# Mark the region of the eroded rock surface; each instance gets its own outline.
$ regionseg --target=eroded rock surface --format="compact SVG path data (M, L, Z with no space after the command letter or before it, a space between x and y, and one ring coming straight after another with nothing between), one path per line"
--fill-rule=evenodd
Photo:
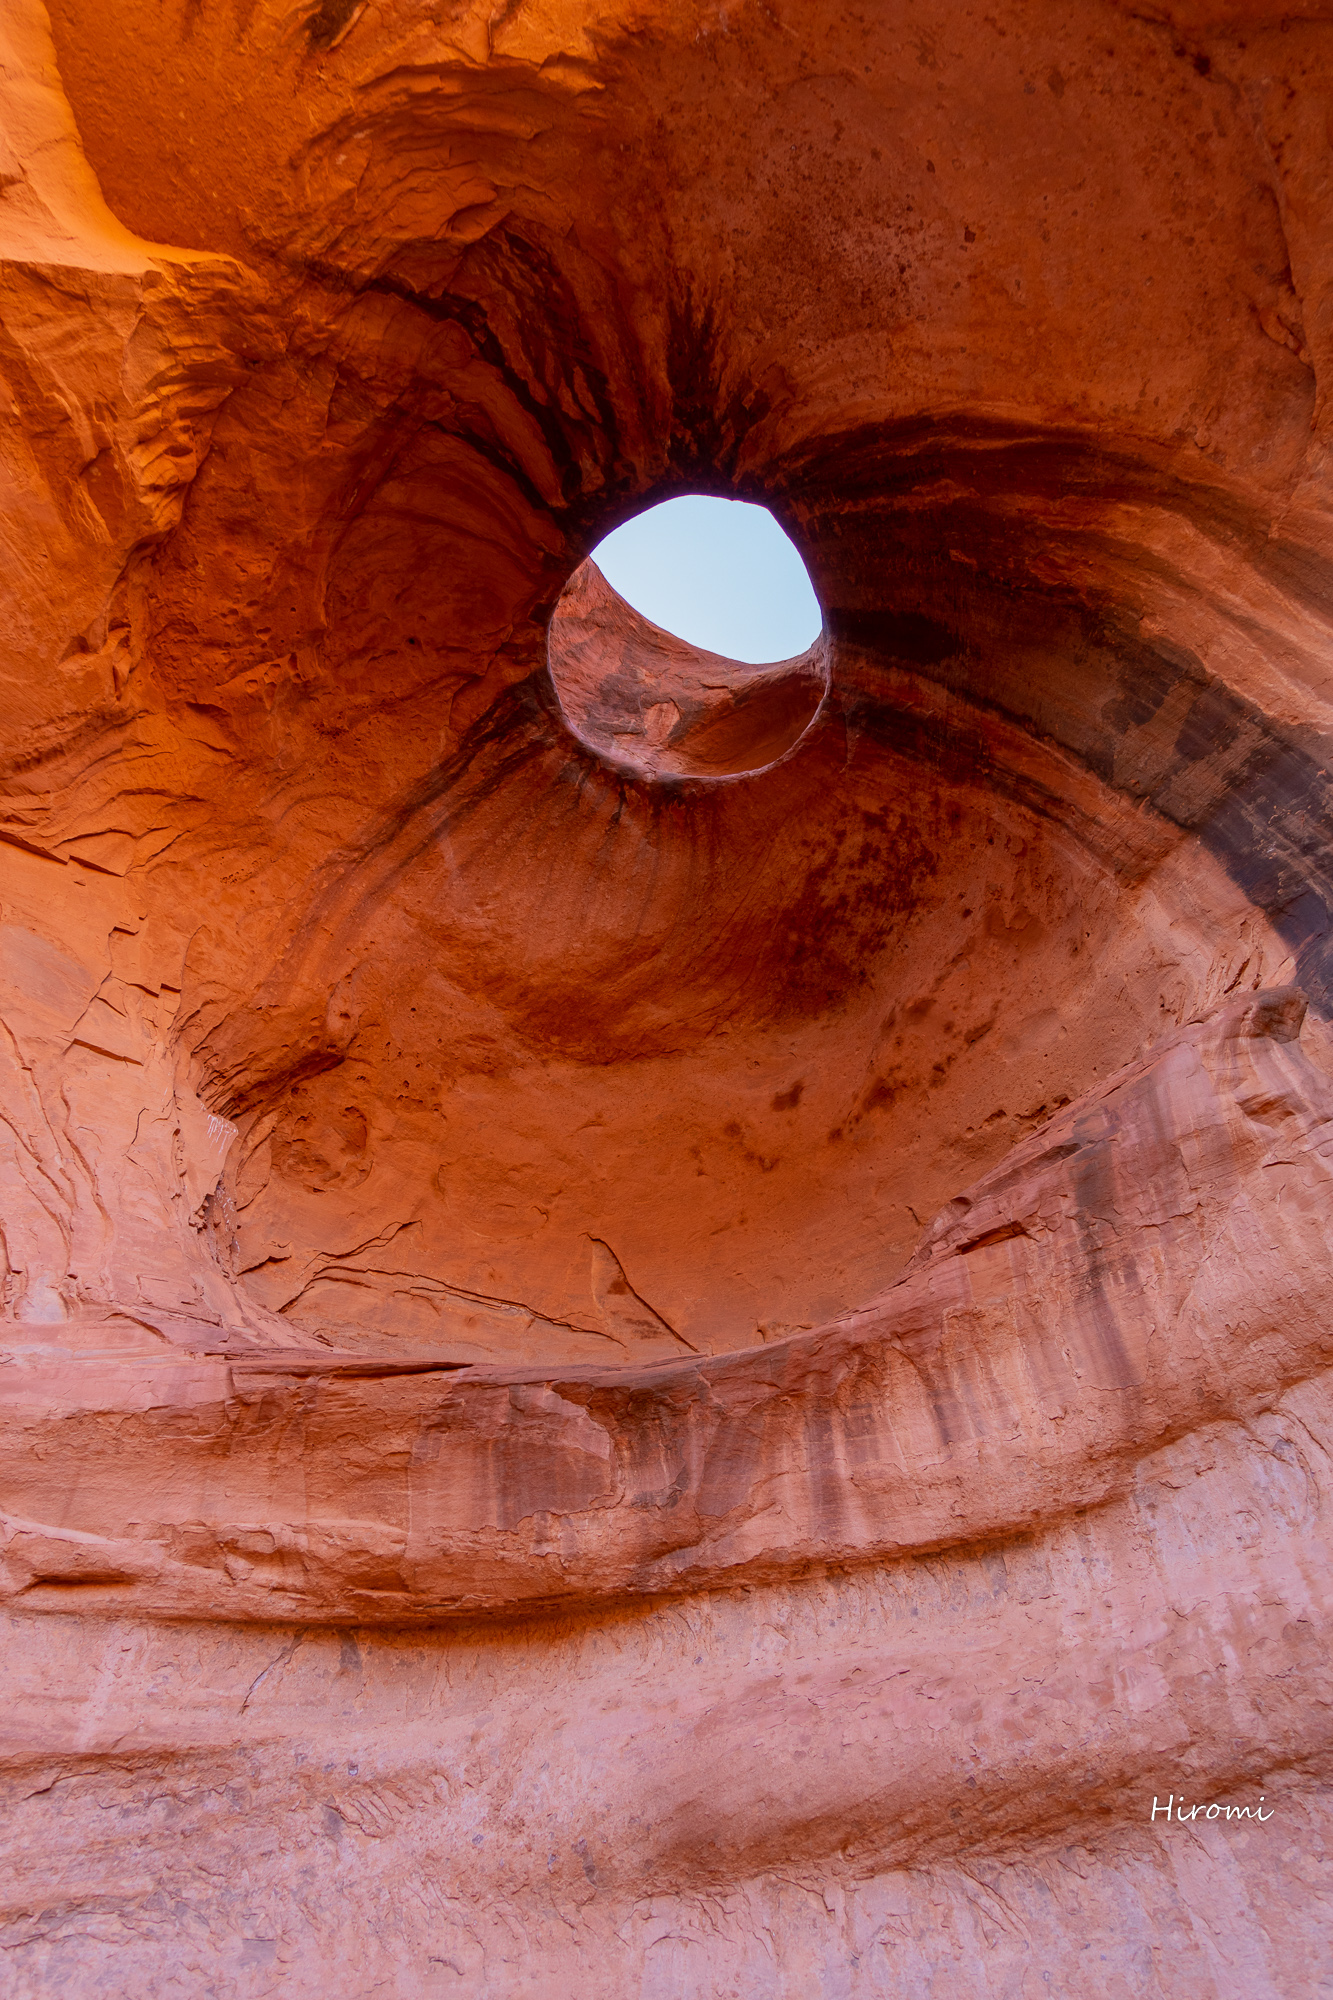
M1306 1996L1327 1984L1333 1063L1329 145L1333 31L1313 4L902 6L471 6L12 0L0 29L0 370L4 375L0 854L0 1389L7 1975L21 1994L1039 1995ZM692 489L770 504L803 551L826 615L810 654L759 670L699 654L636 617L586 559L639 506ZM1153 1820L1153 1798L1248 1806L1272 1818Z

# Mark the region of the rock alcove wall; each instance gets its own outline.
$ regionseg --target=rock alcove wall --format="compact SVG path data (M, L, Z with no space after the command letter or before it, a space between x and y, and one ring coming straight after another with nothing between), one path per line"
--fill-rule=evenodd
M8 1958L21 1993L1151 1994L1305 1995L1325 1976L1328 1864L1330 937L1329 29L1314 6L911 7L254 5L13 0L0 31L5 653L0 1089ZM695 489L771 505L809 562L826 631L803 659L738 675L647 628L586 563L603 532L657 499ZM1272 1820L1153 1822L1165 1795L1271 1809Z

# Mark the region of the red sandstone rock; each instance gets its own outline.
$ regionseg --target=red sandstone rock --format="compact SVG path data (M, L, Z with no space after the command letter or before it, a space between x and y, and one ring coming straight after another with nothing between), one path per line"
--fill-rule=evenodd
M1333 1363L1326 1229L1333 1167L1333 1090L1292 1045L1305 1002L1264 993L1189 1031L1052 1120L936 1220L912 1271L884 1296L831 1328L728 1357L550 1376L352 1360L327 1351L197 1361L168 1347L123 1358L104 1347L21 1346L10 1352L10 1428L0 1448L7 1591L33 1607L57 1605L72 1585L102 1609L382 1623L798 1576L814 1569L1005 1537L1127 1492L1143 1456L1185 1430L1270 1409L1288 1386Z
M21 1993L1039 1994L1299 1995L1319 1991L1327 1949L1330 946L1329 26L1316 5L1207 0L1162 6L837 7L273 5L12 0L0 29L0 372L4 372L0 846L0 1497L5 1524L6 1961ZM692 486L771 503L809 561L827 630L805 659L757 670L697 654L628 612L585 559L637 507ZM1257 1800L1273 1820L1153 1822L1152 1798Z

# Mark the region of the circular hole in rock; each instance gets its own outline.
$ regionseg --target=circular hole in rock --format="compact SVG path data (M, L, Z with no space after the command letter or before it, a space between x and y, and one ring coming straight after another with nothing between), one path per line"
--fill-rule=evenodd
M647 510L607 536L570 578L552 616L548 640L549 669L561 711L575 735L600 756L644 776L716 779L763 771L792 749L811 725L828 689L827 647L820 608L801 556L771 513L758 505L703 496L683 496Z

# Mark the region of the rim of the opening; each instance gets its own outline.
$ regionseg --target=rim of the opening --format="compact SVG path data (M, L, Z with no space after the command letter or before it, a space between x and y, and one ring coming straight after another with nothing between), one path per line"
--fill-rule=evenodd
M594 560L597 543L589 547L569 571L551 606L545 622L544 672L550 699L563 729L591 759L618 777L643 786L678 788L696 785L714 787L746 782L770 774L793 759L823 717L832 695L833 681L831 655L833 640L824 607L816 594L822 622L820 631L804 652L787 657L795 665L819 654L823 681L818 701L797 736L775 759L742 771L710 773L652 772L615 756L589 741L575 726L564 706L551 661L551 634L558 610L571 580L586 563ZM693 644L637 611L600 570L607 588L639 618L695 654L724 660L740 669L782 665L784 661L744 662ZM652 501L625 518L630 520L664 502Z

